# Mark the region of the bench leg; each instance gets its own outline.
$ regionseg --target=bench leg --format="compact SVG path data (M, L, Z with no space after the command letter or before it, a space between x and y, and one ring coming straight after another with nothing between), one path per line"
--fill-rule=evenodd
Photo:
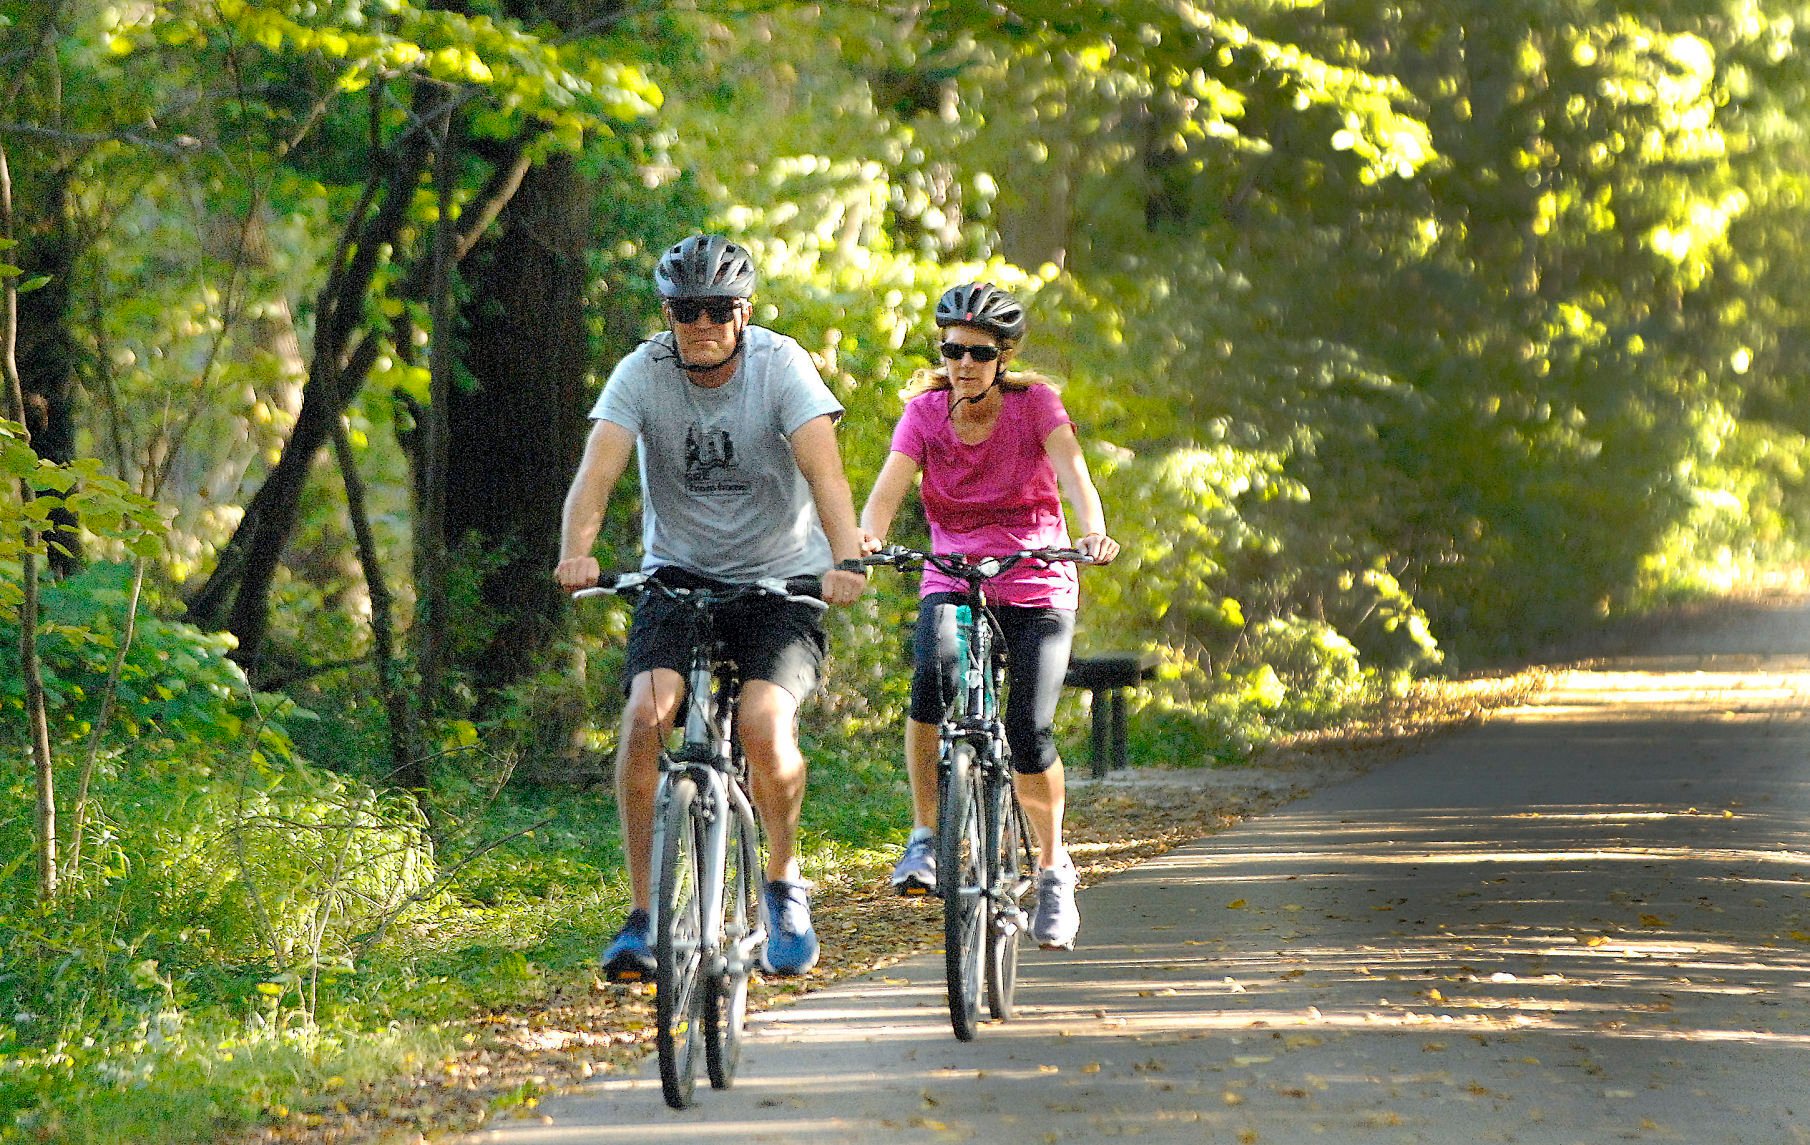
M1093 778L1100 779L1105 777L1110 766L1109 751L1110 710L1112 690L1108 689L1104 694L1099 690L1089 690L1089 705L1092 719L1091 726L1090 765Z
M1111 712L1112 768L1121 770L1128 767L1128 739L1125 688L1113 688L1111 692L1110 704Z

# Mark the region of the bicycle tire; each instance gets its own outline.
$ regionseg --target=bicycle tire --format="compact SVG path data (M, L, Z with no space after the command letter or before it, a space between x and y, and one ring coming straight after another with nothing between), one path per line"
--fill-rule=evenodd
M699 794L696 782L690 776L676 775L671 782L663 812L655 940L656 1044L664 1101L674 1109L685 1109L693 1102L698 1052L702 1041L700 1016L702 963L699 870L701 827L696 806Z
M758 898L763 868L760 858L756 827L731 810L728 818L721 920L718 928L725 957L724 971L706 984L703 1011L707 1074L712 1088L727 1089L733 1084L745 1023L750 972L756 953L746 940L760 927Z
M948 748L946 782L943 788L938 830L938 878L944 905L945 966L948 1004L954 1033L960 1041L974 1040L979 1024L979 1000L983 985L987 899L984 864L983 806L977 788L978 774L973 762L973 747L965 742L955 742Z
M990 904L987 932L987 987L989 1016L998 1020L1010 1020L1015 1014L1014 998L1021 937L1026 924L1022 898L1032 888L1035 867L1023 813L1011 781L1004 778L988 783L992 796L990 803L997 829L989 828L989 838L998 844L989 851L996 856L991 884L997 889Z

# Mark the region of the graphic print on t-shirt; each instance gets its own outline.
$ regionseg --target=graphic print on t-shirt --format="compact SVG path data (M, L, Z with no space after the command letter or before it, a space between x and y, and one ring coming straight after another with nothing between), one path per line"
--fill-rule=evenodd
M740 476L734 443L727 429L712 429L695 422L687 430L685 448L685 479L688 492L695 494L741 494L749 491L749 482Z

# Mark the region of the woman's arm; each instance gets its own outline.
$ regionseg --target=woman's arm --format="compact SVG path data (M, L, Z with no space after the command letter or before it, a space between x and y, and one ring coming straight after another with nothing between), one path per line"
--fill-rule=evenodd
M894 451L889 454L860 515L863 551L870 554L880 549L906 493L910 490L920 471L917 462L908 455Z
M1102 503L1092 480L1072 425L1062 423L1045 438L1044 448L1056 473L1059 485L1075 515L1075 524L1082 534L1075 546L1100 564L1109 563L1119 553L1119 545L1107 535Z

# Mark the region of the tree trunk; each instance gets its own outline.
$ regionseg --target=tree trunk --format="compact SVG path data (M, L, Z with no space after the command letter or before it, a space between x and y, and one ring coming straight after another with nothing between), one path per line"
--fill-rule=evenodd
M17 297L17 365L24 403L24 418L36 453L42 459L65 465L75 459L75 414L74 351L69 326L71 277L77 248L68 224L68 175L58 162L54 170L27 175L24 202L35 203L30 216L14 219L20 227L18 261L26 280L44 277L43 285ZM80 565L81 551L73 516L59 507L51 514L49 565L54 575L67 575ZM42 157L56 161L50 152L39 152Z
M37 538L28 524L20 560L22 597L19 609L19 655L24 688L23 702L28 716L29 748L34 766L37 871L40 902L51 903L58 893L57 831L54 762L49 741L46 694L37 647L38 613ZM19 303L18 284L10 277L0 283L0 371L4 384L4 414L27 424L25 444L32 445L28 413L18 365ZM11 174L6 151L0 144L0 237L10 246L14 238L14 216ZM16 480L22 504L29 506L35 495L29 479L22 475Z
M557 156L530 171L491 235L474 250L465 272L470 288L465 309L465 365L475 384L455 394L449 406L450 455L444 496L451 551L498 562L486 569L480 588L485 617L471 618L494 632L464 666L484 692L516 681L531 671L559 629L565 597L550 577L558 558L561 506L583 445L588 357L584 304L593 189L568 156Z
M210 577L189 603L188 619L205 628L227 627L239 640L234 658L255 680L268 628L269 590L295 523L313 462L362 384L379 347L379 339L360 330L371 285L383 253L396 241L417 184L431 154L427 138L419 131L410 133L388 156L387 173L375 177L364 204L353 214L328 281L319 294L313 350L300 413L275 467L246 507L246 513Z

